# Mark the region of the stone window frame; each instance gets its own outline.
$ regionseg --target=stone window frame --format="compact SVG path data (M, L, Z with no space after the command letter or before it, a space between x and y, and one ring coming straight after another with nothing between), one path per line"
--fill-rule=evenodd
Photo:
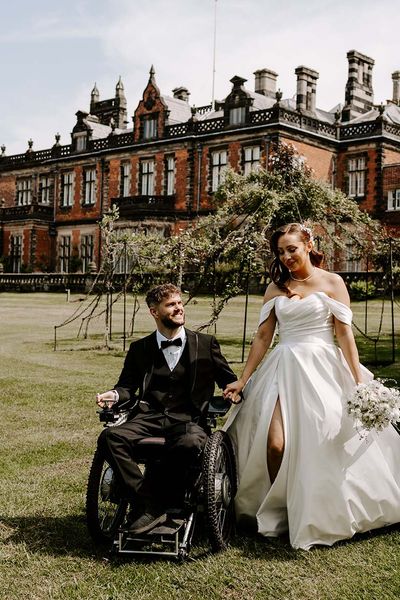
M23 236L20 232L19 234L11 234L9 244L9 255L11 266L11 273L20 273L22 267L23 245Z
M82 152L86 150L87 148L87 144L88 138L87 131L83 131L85 132L79 132L74 134L74 138L75 150L77 152Z
M174 154L170 154L165 156L164 163L164 172L165 176L164 183L164 191L166 196L171 196L175 194L176 176L176 158Z
M399 188L391 190L388 190L387 199L387 211L392 212L400 211L400 190Z
M244 175L246 176L253 172L260 170L261 164L262 150L261 143L250 143L242 146L242 170ZM254 150L258 150L258 157L254 157L253 152ZM248 151L251 151L250 159L248 156Z
M93 262L94 252L94 234L81 234L80 245L80 257L82 261L82 273L88 272L90 263Z
M16 206L27 206L32 204L33 198L33 184L32 177L23 177L17 179L16 184Z
M209 157L210 173L209 179L210 185L210 193L214 194L223 181L224 173L229 166L229 152L228 147L224 146L223 147L213 148L210 149L210 159ZM225 162L221 161L221 155L225 153ZM219 158L216 163L215 159L218 154Z
M158 121L159 113L152 113L148 115L143 115L141 118L141 140L152 140L157 139L158 135Z
M155 157L149 157L140 159L139 182L139 195L144 196L153 196L155 187ZM149 167L153 167L150 169Z
M350 242L346 242L345 249L345 271L350 272L359 272L361 268L361 257L359 256L354 257L354 248L356 247L354 243L349 241Z
M71 234L64 234L59 236L58 241L58 256L59 268L61 273L69 273L70 268L70 264L72 244Z
M92 166L83 168L82 179L83 183L82 198L82 206L94 206L96 202L97 180L97 170L95 166Z
M126 197L130 196L130 191L132 171L132 166L130 161L121 161L120 166L120 197Z
M365 197L367 184L367 154L358 154L347 157L347 195L351 198L358 198Z
M61 172L61 180L60 203L60 208L71 208L74 202L75 182L75 172L72 170Z
M43 205L47 205L48 206L52 204L53 198L53 177L49 174L41 174L39 177L39 185L38 202Z
M242 125L246 124L248 109L244 103L243 105L231 107L229 109L229 123L228 121L229 126L235 126Z

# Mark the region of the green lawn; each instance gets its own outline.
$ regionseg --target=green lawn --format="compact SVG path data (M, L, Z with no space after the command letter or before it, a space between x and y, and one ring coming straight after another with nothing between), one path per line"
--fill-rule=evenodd
M192 550L194 560L181 565L166 561L106 560L89 539L84 521L84 500L87 475L100 427L96 416L94 400L96 391L102 391L114 384L122 365L122 304L115 310L113 320L113 351L102 351L102 325L98 319L90 330L89 340L76 339L77 323L58 330L58 352L53 351L54 327L83 305L76 295L69 304L63 294L22 294L2 293L0 297L0 369L2 406L0 448L1 493L0 498L0 599L10 600L63 599L89 600L228 599L336 600L395 599L400 597L399 561L400 557L400 532L393 530L366 535L330 548L314 549L310 552L292 551L286 539L274 540L238 535L226 553L211 555L203 538ZM217 325L217 335L227 356L236 370L240 370L244 299L238 298L230 302ZM201 298L187 308L187 325L193 328L207 320L211 299ZM141 336L153 328L142 298L135 324L135 336ZM261 298L253 296L249 302L247 337L248 341L256 327ZM379 303L371 302L369 330L376 331L380 313ZM395 376L400 371L398 364L372 367L376 374ZM363 323L362 304L354 304L353 309L358 324ZM387 359L388 341L386 337L380 353L383 362ZM389 313L384 321L385 336L390 330ZM361 344L361 355L367 357L370 351ZM129 299L128 314L133 306Z

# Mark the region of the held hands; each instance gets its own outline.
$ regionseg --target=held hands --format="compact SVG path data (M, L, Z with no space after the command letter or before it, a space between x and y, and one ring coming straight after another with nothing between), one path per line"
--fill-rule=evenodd
M113 390L111 390L101 394L96 394L96 401L97 405L101 408L111 408L116 402L117 401L116 394Z
M223 392L223 396L231 402L231 403L236 404L240 403L242 400L241 392L244 388L244 384L241 379L238 380L227 385Z

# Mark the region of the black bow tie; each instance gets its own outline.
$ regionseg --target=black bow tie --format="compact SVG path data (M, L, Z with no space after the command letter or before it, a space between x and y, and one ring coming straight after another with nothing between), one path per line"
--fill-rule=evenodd
M161 341L161 348L163 349L173 345L178 346L182 346L182 340L180 337L173 340L165 340Z

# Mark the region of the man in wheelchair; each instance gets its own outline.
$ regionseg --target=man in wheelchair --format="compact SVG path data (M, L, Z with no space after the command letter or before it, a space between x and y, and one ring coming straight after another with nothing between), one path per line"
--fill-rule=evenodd
M127 354L120 377L114 389L97 395L96 402L101 408L121 405L137 397L131 417L123 424L105 428L99 437L98 446L106 456L116 476L122 494L134 508L128 515L128 531L134 535L142 534L166 521L166 509L180 509L183 504L185 492L200 474L202 453L207 440L206 419L209 402L213 395L215 383L222 389L237 378L220 351L219 344L213 336L194 332L184 328L185 316L180 289L169 283L154 287L147 293L146 302L158 328L150 335L132 343ZM144 476L135 459L137 446L147 438L165 437L162 459L157 468L146 470Z

